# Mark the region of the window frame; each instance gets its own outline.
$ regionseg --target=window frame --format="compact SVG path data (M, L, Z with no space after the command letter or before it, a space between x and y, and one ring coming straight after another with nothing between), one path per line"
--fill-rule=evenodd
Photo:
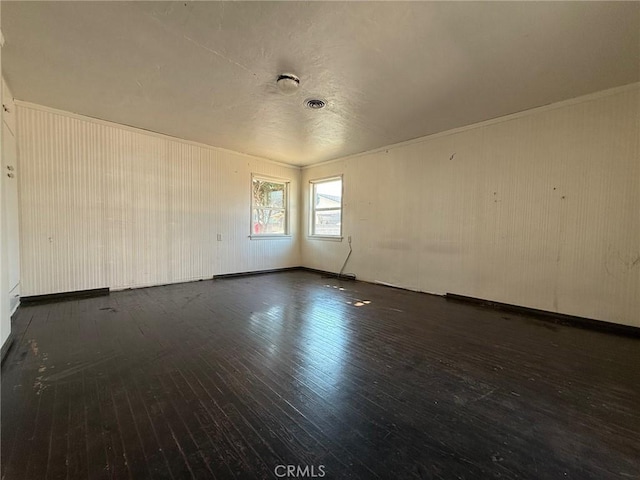
M290 179L268 176L270 175L257 174L251 173L250 196L250 209L249 214L250 220L249 224L250 230L249 238L253 239L268 239L287 238L291 237L290 230ZM284 199L282 208L268 207L262 207L256 206L253 191L253 186L255 181L261 181L284 185ZM254 219L253 214L254 210L259 208L263 209L280 210L284 211L284 233L255 233L254 228Z
M309 180L309 222L308 237L311 239L339 241L343 240L344 187L344 179L342 174ZM316 209L315 204L315 195L316 185L330 182L340 180L341 184L340 208L326 208ZM335 211L339 209L340 215L340 231L338 235L319 234L315 233L315 229L316 225L315 220L317 211Z

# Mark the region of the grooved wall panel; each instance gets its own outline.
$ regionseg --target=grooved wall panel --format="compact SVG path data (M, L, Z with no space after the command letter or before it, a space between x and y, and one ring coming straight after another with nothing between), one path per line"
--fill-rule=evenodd
M303 169L302 182L304 190L302 209L308 209L308 180L344 173L344 200L343 235L353 237L353 252L346 269L364 280L384 282L421 291L443 294L447 292L640 327L640 89L637 85L447 134L438 135L383 150ZM339 243L304 238L302 246L303 266L339 272L349 250L346 241ZM302 229L308 232L308 216L304 214Z
M21 165L20 190L22 241L22 295L26 296L104 287L118 289L201 279L219 274L287 267L299 265L298 223L291 221L291 238L253 240L249 239L251 174L255 173L283 178L291 182L291 210L296 216L300 170L250 156L208 147L32 105L20 104L18 112L18 139Z

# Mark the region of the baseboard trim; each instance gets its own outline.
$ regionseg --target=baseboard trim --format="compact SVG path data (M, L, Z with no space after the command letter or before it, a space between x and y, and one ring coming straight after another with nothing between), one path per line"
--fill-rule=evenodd
M336 277L338 276L338 274L334 272L327 271L313 268L309 267L301 266L297 268L302 271L306 271L312 273L320 274L325 276Z
M640 328L632 326L625 325L599 320L559 313L527 307L509 304L478 298L450 293L446 293L445 298L449 300L473 304L498 310L506 311L530 315L542 320L552 322L558 324L593 330L630 337L640 338Z
M323 277L332 278L348 281L356 281L357 279L355 275L352 276L343 274L341 275L338 273L322 270L301 266L299 270L305 271L322 275Z
M444 297L448 300L468 303L499 310L530 315L542 320L549 321L554 323L593 330L630 337L640 338L640 328L632 326L587 318L505 303L490 300L451 293L446 293ZM19 305L26 305L42 303L50 303L110 295L110 288L99 288L94 289L21 297ZM214 275L212 279L216 280L294 271L305 271L322 275L327 277L351 281L355 281L355 278L341 276L337 273L303 266L296 266L273 269ZM14 341L12 332L1 349L1 361L3 362ZM384 284L380 282L374 282L374 284L411 291L402 287Z
M72 300L82 298L88 298L100 296L105 296L110 294L110 288L98 288L96 289L92 289L58 293L28 296L21 297L21 304L26 305L40 303L49 303Z
M299 270L303 267L296 266L294 267L286 267L273 269L243 272L214 275L213 278L214 280L221 279L235 278L240 277L260 275L274 273L293 271Z
M225 279L259 275L265 274L286 272L291 271L304 271L319 274L325 277L351 281L355 280L355 278L349 277L332 272L301 266L297 266L293 267L287 267L275 269L264 270L244 272L226 274L216 275L212 278L215 280L220 279Z

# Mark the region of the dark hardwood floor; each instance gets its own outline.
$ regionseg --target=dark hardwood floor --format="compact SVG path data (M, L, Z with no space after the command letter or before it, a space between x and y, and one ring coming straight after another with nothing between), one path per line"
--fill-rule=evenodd
M477 478L640 479L640 340L546 323L527 317L448 301L442 298L358 282L341 282L308 272L296 271L117 292L104 297L20 307L15 326L16 342L2 368L1 457L2 479L52 479L239 478L248 479L297 478L428 479ZM298 466L300 475L285 477L287 465Z

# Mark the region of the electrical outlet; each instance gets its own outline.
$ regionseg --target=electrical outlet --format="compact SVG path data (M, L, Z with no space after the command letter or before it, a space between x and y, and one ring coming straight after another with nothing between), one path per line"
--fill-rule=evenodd
M217 241L222 241L222 234L217 234Z

